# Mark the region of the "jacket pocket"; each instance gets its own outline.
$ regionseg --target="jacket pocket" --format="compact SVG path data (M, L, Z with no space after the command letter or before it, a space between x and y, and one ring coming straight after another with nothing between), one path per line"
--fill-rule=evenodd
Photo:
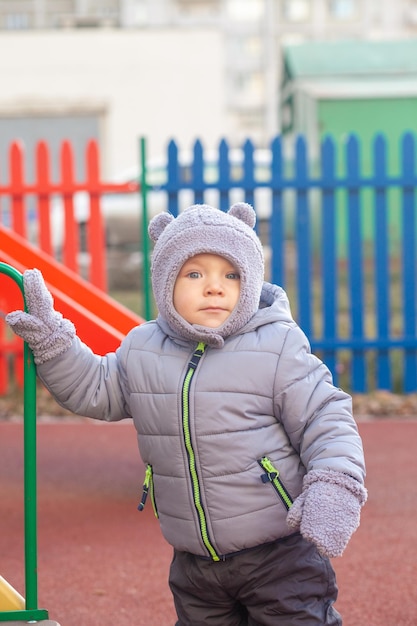
M154 490L153 469L151 464L147 464L144 481L142 489L142 495L141 500L137 508L139 511L143 511L147 500L148 495L150 495L151 500L155 516L158 518L158 511L156 505Z
M279 476L279 471L274 466L268 457L264 456L256 461L265 472L261 475L261 479L264 484L270 483L283 503L288 511L294 502Z

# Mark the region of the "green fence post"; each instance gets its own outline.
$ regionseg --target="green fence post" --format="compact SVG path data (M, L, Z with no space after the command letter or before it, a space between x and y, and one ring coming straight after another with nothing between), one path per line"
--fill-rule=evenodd
M141 177L141 184L140 188L142 203L142 235L143 275L143 315L146 320L150 320L152 316L152 296L150 284L150 269L149 248L148 225L148 213L147 198L148 194L147 179L146 143L146 139L141 136L140 143Z
M37 478L36 447L36 368L30 348L25 341L24 346L24 478L24 527L25 539L24 543L25 549L25 610L0 612L0 622L24 620L29 621L36 621L48 619L48 612L43 609L38 609L37 572ZM24 295L23 275L10 265L0 262L0 272L14 280L22 292L25 311L26 307Z

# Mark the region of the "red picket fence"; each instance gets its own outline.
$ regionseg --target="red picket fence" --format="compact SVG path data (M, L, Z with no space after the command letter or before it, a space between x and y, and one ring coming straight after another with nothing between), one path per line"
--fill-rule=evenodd
M80 224L76 221L74 196L78 191L86 192L89 202L89 216L86 226L85 250L89 259L89 265L85 270L87 279L94 287L107 292L107 282L105 229L100 207L100 199L104 193L130 193L139 191L139 185L131 182L121 184L102 182L100 178L100 157L97 142L91 141L86 145L84 166L85 181L77 181L74 174L75 166L73 149L69 141L63 142L60 149L59 166L59 181L52 181L50 148L43 140L35 146L34 165L34 182L28 182L25 175L25 151L19 142L12 143L9 150L9 181L5 184L0 174L0 229L10 229L46 254L54 257L59 253L61 262L72 271L80 273L79 261L81 249L80 244L81 239ZM15 366L14 378L19 382L22 378L22 342L11 336L4 323L0 319L0 395L8 390L10 362ZM63 212L62 243L59 251L54 249L52 214L57 197ZM12 288L10 279L3 276L0 281L0 307L3 312L21 305L21 300L11 301ZM28 210L29 202L35 205L35 216ZM36 228L31 227L35 220Z
M100 208L100 198L105 193L114 193L133 192L138 190L138 184L129 182L120 184L101 182L99 172L99 151L97 142L91 141L86 145L85 160L86 177L84 181L76 181L74 174L74 158L72 146L69 141L62 142L60 153L60 182L51 181L50 152L46 143L42 141L37 144L35 151L35 181L31 183L25 182L24 149L17 141L11 144L9 154L9 184L0 184L0 197L9 197L11 202L10 212L11 218L10 227L24 238L28 238L28 230L26 206L28 197L34 195L37 205L38 233L37 246L46 253L53 255L51 213L52 197L61 196L64 208L64 235L62 255L62 262L70 269L78 273L78 258L80 250L80 240L79 227L74 214L74 193L81 191L88 192L90 207L90 215L87 227L87 241L86 250L91 259L88 278L92 284L103 290L107 288L106 273L104 228Z

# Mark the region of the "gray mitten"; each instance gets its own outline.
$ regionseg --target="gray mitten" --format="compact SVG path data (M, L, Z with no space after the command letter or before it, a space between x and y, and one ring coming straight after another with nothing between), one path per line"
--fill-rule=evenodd
M341 556L351 537L358 527L360 522L360 510L367 498L367 492L360 482L346 474L331 470L313 470L304 477L302 493L294 502L287 515L287 524L294 529L299 529L304 538L314 543L322 555L329 557Z
M73 324L53 308L53 299L44 282L41 272L36 269L24 271L23 278L25 297L28 313L19 310L9 313L5 318L7 323L15 333L27 342L33 353L35 363L39 365L66 351L72 343L75 336L75 329Z

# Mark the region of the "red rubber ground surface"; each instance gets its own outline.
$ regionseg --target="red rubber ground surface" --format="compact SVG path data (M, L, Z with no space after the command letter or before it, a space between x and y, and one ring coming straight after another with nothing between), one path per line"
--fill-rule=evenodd
M169 626L176 622L167 581L171 550L162 537L150 506L141 514L136 508L144 471L137 452L135 433L131 423L105 424L82 420L60 423L40 423L38 430L38 568L39 607L48 609L50 618L65 626ZM344 626L417 626L417 421L376 421L359 423L367 457L369 501L363 511L361 526L342 557L334 560L340 591L337 606L344 619ZM23 594L22 429L20 424L0 422L0 573Z

